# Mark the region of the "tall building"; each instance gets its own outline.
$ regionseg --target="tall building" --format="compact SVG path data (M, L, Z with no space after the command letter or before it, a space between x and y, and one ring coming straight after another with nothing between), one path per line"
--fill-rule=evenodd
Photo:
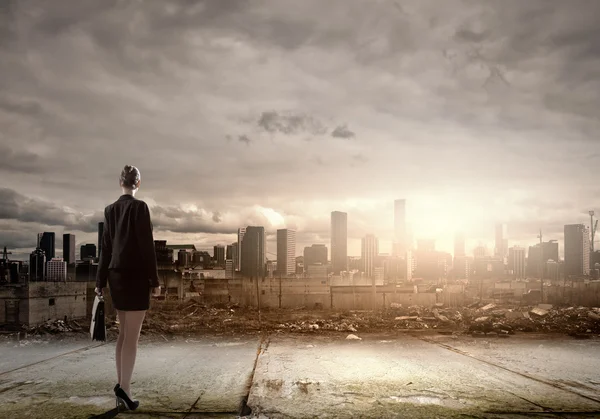
M465 250L465 238L463 234L461 233L457 233L456 235L455 233L454 244L454 258L467 256L466 255Z
M304 259L304 263L305 271L308 266L318 264L326 266L328 262L328 250L326 246L322 244L314 244L309 247L305 247L303 253Z
M102 251L102 239L104 231L104 222L99 222L98 225L98 242L97 246L98 252L98 257L99 259Z
M589 275L590 271L590 236L588 227L582 224L564 225L564 268L565 276L578 276Z
M501 223L497 223L495 227L495 247L494 256L504 259L507 255L508 251L507 246L506 229L506 225Z
M347 213L338 211L333 211L331 214L331 258L333 274L337 275L342 271L347 271L348 263L347 256L348 258L347 249Z
M550 260L557 262L559 261L559 255L558 242L553 240L537 244L529 247L526 270L526 275L538 278L540 277L540 269L543 268L544 278L547 278L546 265L547 261Z
M367 278L374 278L375 270L376 260L379 254L379 245L378 240L373 234L369 234L362 239L361 246L361 257L363 264L363 271Z
M239 267L241 263L240 261L241 255L240 248L238 242L234 242L231 246L232 250L231 251L231 258L233 262L233 267L234 271L238 271L239 273L238 265Z
M481 244L474 249L474 255L475 259L481 258L485 258L487 255L487 248Z
M46 262L46 258L43 250L39 246L30 254L29 273L29 277L30 281L45 281Z
M177 257L178 263L179 261L179 266L180 268L184 268L188 267L191 263L192 258L192 254L184 249L180 249L178 252Z
M39 241L39 246L44 252L46 260L50 260L55 257L55 232L44 232L37 236L41 239Z
M407 239L406 216L406 199L398 199L394 201L394 238L395 240L393 248L393 252L394 256L405 257L405 253L409 248Z
M225 264L226 279L230 279L234 278L234 264L232 259L226 259Z
M213 258L218 266L224 266L225 264L225 247L221 245L215 245L213 249Z
M67 277L67 264L64 260L64 258L54 258L46 263L46 280L55 282L60 281L66 281Z
M237 258L234 258L234 262L235 268L238 272L242 270L242 256L241 258L242 250L242 241L246 231L245 227L238 229L237 246Z
M80 247L80 258L81 260L92 259L96 258L96 245L94 244L85 244Z
M71 234L63 234L63 257L66 263L70 265L76 263L75 249L76 245L75 240L75 235Z
M526 249L523 247L514 246L509 249L508 260L508 269L509 273L512 277L517 279L521 279L525 278L525 257Z
M279 275L286 276L295 274L296 270L295 258L296 256L296 234L295 230L287 229L277 229L277 270Z
M228 260L232 260L233 258L233 244L230 244L226 246L226 252L225 259Z
M253 277L256 278L261 278L265 275L266 255L266 239L264 227L258 226L249 226L245 228L241 245L241 260L242 274L247 278Z
M454 257L453 268L454 279L470 279L472 275L473 269L473 257L465 256Z

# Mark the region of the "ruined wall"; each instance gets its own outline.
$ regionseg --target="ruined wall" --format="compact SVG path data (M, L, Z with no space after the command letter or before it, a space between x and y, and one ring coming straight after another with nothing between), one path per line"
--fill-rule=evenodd
M8 284L0 286L0 325L5 324L26 324L28 320L27 295L27 288L26 284Z
M29 315L28 324L33 325L39 324L48 320L63 319L66 315L68 319L86 317L87 297L87 284L80 282L30 282L28 290L28 311Z

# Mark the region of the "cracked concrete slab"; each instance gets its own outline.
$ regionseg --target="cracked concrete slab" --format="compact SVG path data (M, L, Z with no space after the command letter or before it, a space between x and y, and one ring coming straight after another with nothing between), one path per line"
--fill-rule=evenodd
M347 417L408 417L412 418L451 417L470 414L491 416L493 412L514 412L513 417L531 413L542 414L551 410L574 411L599 411L600 404L568 391L529 379L413 337L405 335L392 338L361 334L362 341L347 341L343 335L337 338L313 336L272 336L268 347L259 358L248 402L255 412L261 412L272 418ZM511 337L510 343L503 347L504 353L518 353L523 342ZM587 368L598 372L600 360L586 357ZM570 355L574 363L577 358L577 350L574 346ZM600 348L600 343L594 342L595 349ZM527 361L535 363L544 362L543 358L537 361Z
M177 339L171 342L159 341L140 342L132 386L133 396L140 400L139 417L144 414L157 414L161 412L166 417L184 417L180 413L224 412L237 412L241 400L247 393L247 383L253 369L260 342L260 337L228 338L203 338ZM112 389L116 381L114 358L115 343L108 344L90 349L67 353L62 356L8 373L0 374L0 418L79 418L101 413L116 407ZM5 359L18 359L18 355L5 348L0 354Z

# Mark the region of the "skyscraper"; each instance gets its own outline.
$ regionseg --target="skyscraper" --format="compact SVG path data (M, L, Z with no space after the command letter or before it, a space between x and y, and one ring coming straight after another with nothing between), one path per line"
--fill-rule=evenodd
M55 257L55 232L44 232L38 236L41 237L39 247L43 250L45 254L46 260L50 260Z
M60 281L66 281L67 277L67 264L64 260L64 258L54 258L51 260L46 262L46 280L55 282Z
M242 265L241 264L240 259L241 261L241 254L239 245L237 241L231 244L232 249L231 258L233 262L233 270L239 272L238 266Z
M495 249L494 256L498 258L506 258L508 250L507 247L508 242L506 238L507 234L506 233L506 225L501 223L497 223L495 227Z
M233 246L234 245L230 244L226 246L226 254L225 259L228 260L232 260L233 258Z
M30 281L44 281L45 279L46 258L43 250L39 246L30 254L29 277Z
M213 258L218 266L224 266L225 264L225 247L221 245L215 245L213 249Z
M279 275L286 276L295 274L296 268L295 262L296 252L296 234L295 230L287 229L277 229L277 270Z
M525 278L525 257L526 249L523 247L514 246L509 249L508 260L508 266L509 274L513 276L513 278L520 279Z
M405 257L405 253L408 249L407 235L406 226L406 199L398 199L394 201L394 232L395 240L394 247L393 251L395 256Z
M314 244L309 247L304 247L304 270L307 271L308 266L320 264L326 267L328 260L328 250L326 246L322 244Z
M590 265L589 261L590 257L590 237L588 227L582 224L576 224L572 225L564 225L564 270L565 276L578 276L589 275L590 271Z
M338 211L333 211L331 214L331 257L333 274L336 275L343 271L347 271L348 260L347 259L347 213Z
M96 245L94 244L85 244L80 247L80 258L81 260L92 259L96 258Z
M63 258L68 265L76 263L75 248L76 245L75 240L75 235L71 234L63 234Z
M457 233L456 235L455 233L454 244L454 258L460 257L464 257L466 255L465 250L465 238L463 234L461 233Z
M242 270L242 256L241 258L242 250L242 241L246 231L245 227L238 229L237 248L237 258L234 257L234 264L235 268L238 272Z
M257 277L262 278L265 273L266 255L266 240L264 227L260 226L248 226L245 230L242 241L241 250L241 271L244 277L248 278L252 277L257 278Z
M375 266L376 260L379 254L378 240L373 234L369 234L362 239L361 246L361 256L363 264L363 270L365 274L368 278L373 278L375 273Z
M102 240L104 229L104 222L99 222L98 225L98 243L97 247L98 251L98 257L99 259L102 251Z

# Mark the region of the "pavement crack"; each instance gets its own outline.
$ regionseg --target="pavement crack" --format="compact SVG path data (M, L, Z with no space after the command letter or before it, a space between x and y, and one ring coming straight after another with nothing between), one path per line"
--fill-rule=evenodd
M256 354L253 367L246 385L246 394L242 398L240 405L239 412L239 416L247 416L251 414L252 410L247 404L251 389L254 381L254 377L260 355L265 352L268 347L270 340L268 335L262 335Z

